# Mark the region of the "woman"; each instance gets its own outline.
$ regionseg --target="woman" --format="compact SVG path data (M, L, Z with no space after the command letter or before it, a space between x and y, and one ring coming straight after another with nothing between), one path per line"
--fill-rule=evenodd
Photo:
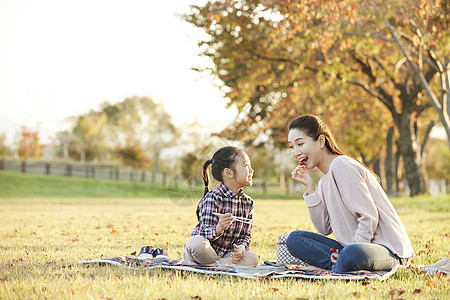
M346 155L340 150L327 126L315 115L303 115L289 122L288 143L294 158L299 161L299 165L292 172L292 178L306 187L304 199L314 226L320 234L304 231L295 231L290 234L286 242L287 249L296 257L310 264L339 273L357 270L367 270L372 271L390 269L397 264L406 265L414 254L405 228L398 215L378 181L377 176L356 159ZM315 168L319 169L325 175L319 180L317 188L309 172ZM325 237L333 232L336 240Z

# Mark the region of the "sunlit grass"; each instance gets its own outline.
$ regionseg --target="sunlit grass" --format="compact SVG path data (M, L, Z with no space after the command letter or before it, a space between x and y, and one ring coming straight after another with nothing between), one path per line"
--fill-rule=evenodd
M77 265L82 260L131 254L146 245L168 248L171 258L182 257L183 246L195 225L194 206L177 206L170 199L106 198L54 198L0 199L0 218L3 222L0 231L0 299L65 299L69 298L120 299L189 299L197 297L204 299L242 299L261 298L268 299L291 298L331 298L355 297L376 299L407 298L446 299L450 294L448 277L439 278L403 268L386 281L355 282L323 280L315 281L292 279L266 280L257 281L224 276L213 276L161 270L128 270L123 268ZM440 203L449 203L449 196L444 197L400 198L392 199L408 231L417 255L413 260L413 265L433 263L444 256L449 256L449 225L450 213ZM251 247L260 257L260 262L275 259L276 236L298 229L314 230L303 201L281 200L255 200L255 226Z
M14 171L0 171L0 198L14 198L18 199L42 197L49 198L80 198L84 197L107 198L115 197L116 198L179 198L174 200L182 201L183 206L187 200L188 204L192 204L192 198L196 201L203 195L203 188L202 184L192 184L178 177L167 175L166 184L161 184L136 181L120 181L105 179L78 177L71 177L52 175L12 172ZM261 187L255 186L246 190L254 197L260 199L297 199L301 197L295 193L287 194L276 187L269 188L267 193L263 193ZM186 195L187 199L182 200Z

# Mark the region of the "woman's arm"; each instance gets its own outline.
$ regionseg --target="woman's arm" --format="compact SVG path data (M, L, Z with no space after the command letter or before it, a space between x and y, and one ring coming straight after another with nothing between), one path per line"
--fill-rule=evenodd
M309 171L306 167L299 165L291 172L292 178L305 186L306 190L303 196L307 207L309 212L310 218L314 226L318 232L324 235L328 235L332 233L332 230L330 225L328 213L325 204L319 196L317 191L315 187L315 183L309 172Z
M368 187L367 181L371 180L370 176L374 176L361 164L351 158L353 160L339 160L333 168L332 173L340 192L341 192L343 202L347 209L354 215L357 220L358 225L354 235L354 239L356 243L370 243L374 237L379 218L378 211Z
M305 203L308 208L309 215L312 222L314 226L318 232L324 235L328 235L332 233L332 229L330 224L328 212L325 204L316 191L312 194L308 194L305 191L304 197Z

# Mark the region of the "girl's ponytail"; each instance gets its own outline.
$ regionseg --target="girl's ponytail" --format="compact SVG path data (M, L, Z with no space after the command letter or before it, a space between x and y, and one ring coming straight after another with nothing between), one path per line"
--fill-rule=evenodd
M209 178L208 174L207 169L210 164L212 164L212 160L208 160L204 163L202 171L202 177L205 185L203 197L202 198L209 192ZM199 210L200 201L198 202L196 213L198 221L199 219L200 221Z
M209 177L207 171L207 166L208 168L209 164L212 164L212 160L209 160L204 163L202 171L202 176L205 186L203 197L209 192Z

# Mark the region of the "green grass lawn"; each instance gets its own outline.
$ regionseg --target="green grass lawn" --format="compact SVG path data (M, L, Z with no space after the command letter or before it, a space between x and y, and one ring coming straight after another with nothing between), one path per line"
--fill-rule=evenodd
M348 298L371 299L446 299L450 297L449 278L426 275L411 269L402 268L386 281L356 282L350 281L282 279L272 280L250 280L225 276L212 276L165 270L129 270L121 268L77 265L82 260L131 254L146 245L167 248L172 259L182 257L183 247L195 224L194 210L197 199L169 197L166 188L160 187L161 198L152 193L154 189L147 190L148 197L127 195L122 190L130 187L116 187L116 195L89 196L96 187L82 180L79 184L70 183L47 177L53 180L49 186L45 176L36 178L26 175L22 178L28 187L24 187L18 176L0 172L0 269L0 299L201 299L280 299L331 299ZM434 263L444 256L449 256L450 216L449 208L450 196L446 195L397 198L391 199L407 229L417 255L412 260L413 265ZM255 196L255 224L251 250L259 254L260 262L275 259L276 237L296 229L314 230L302 200L262 200ZM85 185L85 191L76 198L68 190L79 190L78 185ZM35 196L22 190L32 188L39 196ZM40 185L46 194L40 194Z

